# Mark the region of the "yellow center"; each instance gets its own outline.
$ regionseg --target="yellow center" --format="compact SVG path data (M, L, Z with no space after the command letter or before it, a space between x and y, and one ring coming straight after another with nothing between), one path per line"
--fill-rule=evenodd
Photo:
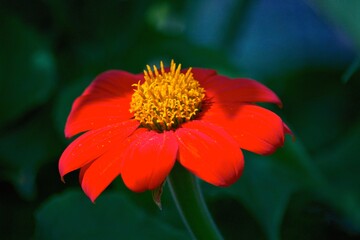
M144 70L144 81L141 85L140 81L134 85L135 87L130 106L130 112L134 113L135 119L139 120L142 126L154 130L160 131L160 132L177 128L180 124L193 119L197 113L201 110L201 104L205 97L205 91L200 85L198 81L194 79L190 67L185 74L181 72L181 63L177 66L172 60L169 71L165 71L163 63L160 61L160 71L153 65L153 71L148 64L146 70Z

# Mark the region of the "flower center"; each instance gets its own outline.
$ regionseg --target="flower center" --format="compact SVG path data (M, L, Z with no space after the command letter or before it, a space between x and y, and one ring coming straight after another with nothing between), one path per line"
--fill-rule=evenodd
M162 132L166 130L176 129L182 123L192 120L201 109L201 104L205 96L205 91L200 85L198 81L194 79L190 67L185 74L180 72L181 68L181 64L177 65L171 60L170 70L165 71L163 62L160 62L160 71L154 65L152 70L148 64L146 70L144 70L144 81L142 84L139 82L133 85L135 87L130 106L130 112L134 113L135 119L140 120L141 126Z

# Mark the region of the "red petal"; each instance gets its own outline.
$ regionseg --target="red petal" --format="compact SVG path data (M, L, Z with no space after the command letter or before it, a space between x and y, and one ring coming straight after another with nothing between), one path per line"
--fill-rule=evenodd
M166 131L162 133L158 133L154 131L149 131L143 133L133 140L133 141L124 154L124 161L122 171L122 178L127 187L133 191L140 192L154 189L162 184L165 179L170 172L175 162L178 148L177 142L173 132L171 131Z
M181 126L183 127L176 130L176 135L178 139L179 147L179 162L185 167L197 176L205 181L217 186L228 186L235 182L240 176L242 172L244 164L242 153L237 144L231 136L219 127L202 121L195 120L184 124Z
M209 69L196 68L192 68L192 71L194 79L200 82L201 85L207 81L211 76L213 76L217 74L215 70ZM186 69L183 71L185 72L188 70Z
M121 159L121 150L116 146L115 146L91 163L81 168L80 175L80 180L83 190L93 203L96 198L100 195L121 172L121 167L122 163Z
M283 122L284 128L285 135L286 134L294 135L293 134L293 133L289 127L284 123Z
M242 78L232 79L220 75L216 75L207 80L202 86L205 88L207 96L216 102L223 103L228 103L241 102L248 103L261 102L265 102L274 103L280 106L282 105L280 100L275 93L268 88L262 84L254 80Z
M88 163L92 161L103 154L114 144L120 143L128 136L139 126L139 121L134 120L127 121L111 125L105 127L97 130L90 131L82 135L71 143L65 150L62 155L59 161L59 169L61 177L70 172L77 169L82 167Z
M79 182L81 183L83 179L84 175L86 171L90 166L93 162L93 161L88 163L87 164L80 168L79 175Z
M87 164L80 169L79 179L83 190L93 203L98 196L102 193L121 172L123 161L122 155L124 151L137 136L142 133L148 131L147 129L141 128L135 130L130 136L124 139L121 143L114 145L105 153L94 161Z
M65 132L66 137L71 137L78 133L89 130L100 128L113 123L123 121L130 119L133 115L129 112L131 97L133 90L132 84L139 80L137 76L131 74L126 72L112 70L99 75L84 92L83 94L74 101L72 108L66 123Z
M118 70L109 70L97 76L93 82L86 88L82 95L86 95L90 94L95 96L104 96L115 97L130 92L132 94L133 90L132 84L136 83L140 80L142 80L139 75L132 74L124 71Z
M123 121L129 120L133 115L129 112L131 97L129 94L125 99L125 97L119 98L95 98L91 95L77 97L75 101L71 112L67 120L65 128L65 136L69 138L81 132L101 128L105 126Z
M284 134L288 132L288 129L279 116L272 112L264 108L255 105L245 104L239 106L235 104L234 105L230 104L226 105L212 104L209 109L203 112L201 119L205 121L211 122L223 127L239 144L240 148L264 155L273 153L277 148L283 145L284 141ZM230 117L228 114L231 112Z

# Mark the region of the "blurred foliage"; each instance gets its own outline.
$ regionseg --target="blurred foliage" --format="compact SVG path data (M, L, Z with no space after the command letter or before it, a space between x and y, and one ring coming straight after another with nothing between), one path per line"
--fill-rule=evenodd
M360 22L360 17L359 13L360 7L360 2L356 0L351 0L343 2L338 1L334 0L311 0L310 2L319 7L320 12L324 14L340 28L347 32L351 37L355 46L357 47L358 51L360 51L360 27L358 23Z
M112 239L116 238L129 239L183 239L187 237L186 232L175 229L170 225L154 217L137 207L123 195L119 193L106 193L94 206L81 191L68 191L61 195L49 200L36 214L37 225L35 239ZM75 229L79 222L81 222L81 228ZM114 219L115 215L127 217L121 217Z
M357 149L360 142L360 94L359 52L360 40L359 1L323 1L319 0L299 1L262 0L252 1L241 0L153 1L97 1L43 0L21 1L1 0L0 5L0 235L1 239L100 239L124 238L129 239L185 239L189 237L166 188L163 197L163 211L159 211L152 201L150 193L137 194L129 192L118 179L93 205L83 194L77 181L77 173L69 174L65 186L60 180L57 169L59 155L69 142L63 135L63 128L72 102L99 73L109 69L121 69L132 72L140 72L145 65L173 59L185 66L212 68L232 77L251 77L263 82L278 93L284 104L284 109L271 108L284 118L295 134L295 142L289 137L284 146L273 155L264 157L246 153L245 173L235 185L225 189L202 184L209 207L226 239L360 239L360 179L358 175L360 154Z
M1 28L0 49L1 54L0 63L0 71L2 79L0 83L0 127L8 123L17 119L33 109L46 102L50 96L56 84L56 76L54 58L46 40L30 26L28 26L15 16L8 14L0 14L0 30Z

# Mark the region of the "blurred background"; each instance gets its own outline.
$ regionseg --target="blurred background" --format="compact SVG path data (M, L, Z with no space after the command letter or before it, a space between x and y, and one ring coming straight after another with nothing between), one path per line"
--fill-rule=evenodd
M64 185L60 180L57 167L59 156L70 141L64 138L63 130L72 102L98 74L109 69L120 69L135 73L142 71L146 64L157 64L161 60L168 63L172 59L186 67L190 66L216 69L219 73L233 77L251 77L265 84L277 93L283 102L283 109L265 105L281 116L295 133L295 141L288 137L284 146L273 155L265 157L247 153L244 174L237 183L228 188L218 188L202 183L204 195L215 220L226 239L360 239L360 93L360 58L360 0L339 1L335 0L228 0L126 1L104 0L100 1L42 0L23 1L17 0L0 0L0 239L190 239L176 209L168 189L164 189L162 212L153 204L150 191L140 194L130 192L118 178L93 205L80 189L76 172L68 175Z

